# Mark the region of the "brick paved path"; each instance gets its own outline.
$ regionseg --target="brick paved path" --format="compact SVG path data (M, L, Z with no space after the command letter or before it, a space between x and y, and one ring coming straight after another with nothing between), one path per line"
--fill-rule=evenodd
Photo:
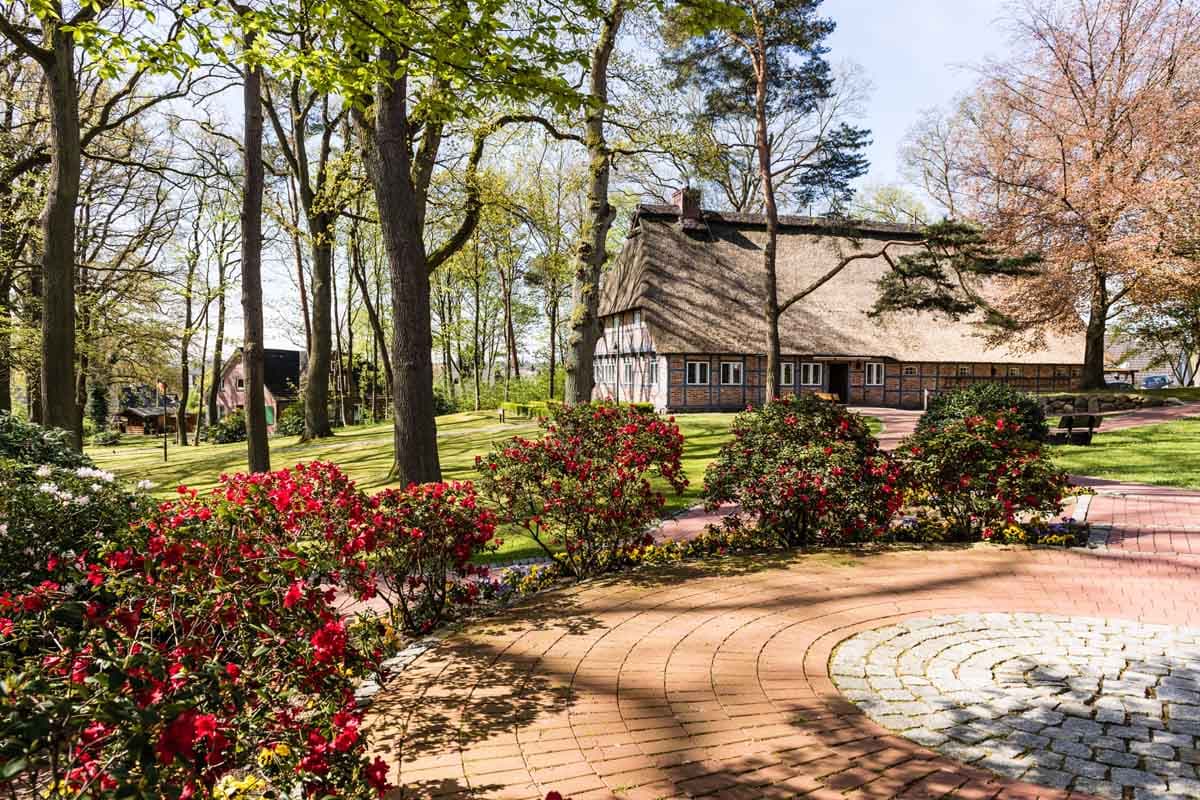
M984 611L1044 613L1200 627L1200 558L1148 556L1112 552L978 549L900 552L857 558L834 555L743 558L640 572L548 593L502 616L472 623L421 657L379 695L369 718L382 755L394 765L392 778L403 785L396 797L483 797L538 798L555 788L576 800L697 797L1042 798L1085 797L1013 781L933 752L877 725L838 693L827 666L837 644L860 632L934 615ZM1200 752L1179 752L1184 767L1200 761Z
M1092 525L1091 547L1147 553L1179 553L1200 555L1200 492L1168 487L1121 483L1112 480L1072 476L1074 484L1092 487L1098 494L1079 501L1075 515L1077 519L1085 520Z

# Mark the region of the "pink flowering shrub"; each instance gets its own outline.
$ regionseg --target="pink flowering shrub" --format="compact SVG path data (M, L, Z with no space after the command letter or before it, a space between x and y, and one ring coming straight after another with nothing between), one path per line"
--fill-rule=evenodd
M376 655L360 648L333 606L333 591L323 586L322 538L363 520L364 496L333 466L316 463L268 474L226 477L214 492L201 496L187 489L135 525L125 538L94 551L50 557L37 584L13 582L0 588L0 753L0 790L22 796L45 792L67 796L193 798L224 792L234 785L283 796L298 788L305 797L372 797L387 788L386 764L366 758L366 740L353 696L358 677L374 669Z
M943 520L952 539L967 540L991 539L1010 523L1058 515L1068 483L1067 474L1052 463L1040 441L1026 433L1018 416L1004 411L945 420L939 425L925 427L904 441L896 453L902 459L914 509L931 511Z
M762 531L774 535L784 547L860 542L886 534L890 520L902 503L899 466L881 452L862 418L830 403L804 395L780 400L739 414L734 420L731 437L705 472L705 503L711 510L727 502L740 505L736 520L748 518Z
M525 531L568 576L583 577L597 574L618 565L626 552L644 542L647 526L659 519L666 499L650 480L656 478L678 493L688 485L680 464L683 440L675 421L636 408L603 402L563 407L544 423L545 433L540 439L513 438L485 457L477 459L480 490L499 512L501 521Z
M370 498L368 514L361 524L347 526L339 540L338 557L344 569L347 582L364 598L374 595L380 583L385 588L382 596L404 630L426 632L441 620L451 599L464 603L472 601L477 591L477 583L455 580L485 574L487 569L471 564L471 559L491 542L496 527L491 511L479 508L473 484L456 482L412 485L402 490L387 489Z

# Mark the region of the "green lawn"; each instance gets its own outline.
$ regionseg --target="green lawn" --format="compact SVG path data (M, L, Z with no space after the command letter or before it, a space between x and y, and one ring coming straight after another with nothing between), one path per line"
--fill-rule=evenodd
M87 448L87 452L98 465L132 481L151 480L156 494L169 497L180 484L203 490L216 484L220 475L245 469L246 447L244 442L223 445L203 444L197 447L179 447L171 440L164 463L161 438L127 437L117 446ZM392 462L392 425L388 422L339 430L333 438L302 444L297 436L271 439L272 466L278 469L305 460L320 459L337 463L362 489L373 491L389 485L387 474ZM468 480L475 477L474 458L489 451L496 444L514 435L534 435L538 425L530 421L499 423L494 411L449 414L438 418L439 453L444 477L448 480ZM716 456L722 443L728 438L733 413L680 414L676 419L685 438L683 467L690 484L682 495L668 494L666 513L673 513L699 502L705 469ZM504 545L486 560L508 560L538 556L541 551L527 537L509 532L503 535ZM866 418L873 434L882 430L878 418Z
M156 494L169 497L180 483L201 490L215 485L221 474L245 469L245 443L180 447L169 441L166 463L163 461L162 438L127 437L120 445L109 447L89 447L87 451L100 466L132 481L151 480ZM392 462L392 427L390 422L339 430L334 438L302 444L296 436L271 439L272 467L281 468L301 461L319 459L335 462L364 489L373 491L389 485L387 474ZM530 421L499 423L493 411L442 416L438 420L439 450L444 477L448 480L468 480L475 477L474 458L510 436L536 434L537 425ZM676 418L685 437L684 469L690 485L682 496L668 495L668 514L698 502L705 469L727 437L732 414L682 414ZM541 552L526 537L508 534L500 551L490 557L504 560L536 556Z
M1053 448L1055 461L1071 473L1130 482L1200 489L1200 419L1186 419L1174 422L1096 434L1090 446L1061 445Z

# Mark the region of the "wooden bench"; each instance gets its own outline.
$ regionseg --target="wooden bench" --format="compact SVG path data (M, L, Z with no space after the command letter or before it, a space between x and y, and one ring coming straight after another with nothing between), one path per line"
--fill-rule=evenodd
M1103 416L1098 413L1072 413L1074 414L1063 414L1050 438L1052 442L1074 444L1086 446L1091 444L1095 430L1101 426Z
M815 392L814 395L817 399L836 404L841 402L839 396L833 393L819 392Z

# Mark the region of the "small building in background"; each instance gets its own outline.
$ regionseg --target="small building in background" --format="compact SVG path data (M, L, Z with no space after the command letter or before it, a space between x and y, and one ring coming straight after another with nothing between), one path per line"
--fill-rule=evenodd
M625 245L604 276L600 292L602 335L595 352L595 397L653 403L656 408L674 411L734 410L761 403L765 395L767 327L763 317L765 220L762 215L703 210L696 190L680 190L673 205L639 205ZM991 331L979 318L954 318L927 312L894 313L877 318L869 316L878 295L877 282L890 267L883 257L856 260L783 314L779 324L782 353L779 381L781 396L802 392L829 393L845 403L920 408L927 395L979 382L1001 382L1031 393L1072 390L1081 376L1084 351L1082 324L1077 335L1047 331L1040 349L1024 350L990 342ZM777 253L778 293L781 301L818 281L841 256L877 250L884 241L896 241L895 256L920 246L922 232L915 226L782 216Z
M299 401L299 392L306 363L306 354L296 350L276 349L264 349L264 393L268 432L273 433L278 416L291 404ZM236 410L245 410L245 377L242 348L239 348L224 365L221 374L217 398L218 414L222 417Z
M178 427L177 420L178 402L166 405L165 412L163 406L126 406L113 415L114 427L123 434L136 435L160 435L164 432L175 433ZM188 432L194 432L197 419L196 412L187 412L186 421Z

